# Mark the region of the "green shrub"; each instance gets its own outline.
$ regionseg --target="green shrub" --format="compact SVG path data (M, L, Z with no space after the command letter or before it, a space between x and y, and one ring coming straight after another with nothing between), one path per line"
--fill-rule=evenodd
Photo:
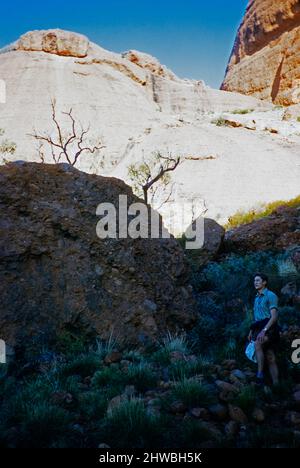
M144 361L145 357L137 350L128 350L123 353L123 357L125 360L129 360L133 362L138 363Z
M33 404L29 403L25 404L25 413L21 425L20 445L26 447L41 447L43 448L50 447L55 444L68 433L70 420L70 415L64 410L47 402L41 402L37 404Z
M218 445L219 438L217 434L208 427L208 425L203 422L193 420L182 421L181 430L180 445L187 448L199 448L199 444L205 442L210 441L214 441Z
M101 367L102 363L98 355L96 354L84 354L74 358L68 363L62 366L61 371L61 376L79 375L84 378L84 377L91 376Z
M170 354L173 352L178 352L184 354L189 354L189 349L188 340L184 334L172 334L169 330L165 336L161 341L159 349L152 353L151 360L160 364L164 365L168 365L170 362Z
M240 114L242 115L250 113L254 111L254 109L237 109L235 110L231 113L236 114Z
M208 373L210 364L211 364L211 360L202 356L198 356L195 361L190 361L186 362L185 360L180 360L173 363L169 366L169 371L170 379L175 380L183 380L186 378L192 377L200 374L205 375Z
M92 379L92 386L96 388L108 386L117 386L121 388L125 385L126 380L126 376L122 373L118 367L112 366L107 366L97 371L94 375Z
M280 325L286 327L290 326L299 325L300 321L300 310L292 306L281 306L280 309L279 313Z
M243 387L233 401L234 404L239 407L249 416L254 409L256 405L257 398L256 391L253 387L253 386L248 385L248 386Z
M225 230L230 230L243 224L247 224L267 216L273 213L278 207L283 206L292 207L296 207L300 206L300 195L296 197L287 201L283 200L278 200L273 202L267 203L262 203L251 209L246 211L241 210L236 212L235 214L228 218L228 222L224 226Z
M154 388L157 384L158 379L156 375L149 364L140 363L138 364L133 364L128 367L126 374L126 380L127 384L134 385L137 391L143 392L149 389Z
M217 126L227 126L227 123L225 118L222 117L218 117L220 118L214 119L212 120L211 123Z
M55 349L60 352L68 356L71 356L75 354L86 353L86 348L87 342L85 337L72 332L68 330L64 330L60 332L55 336Z
M103 438L107 444L114 448L132 448L155 447L160 443L161 435L161 422L159 417L148 414L142 400L134 398L122 402L108 413L103 422Z
M192 379L185 379L179 382L176 382L172 389L171 393L171 397L175 400L179 400L190 408L195 407L204 407L209 405L214 402L214 397L211 393L210 389L196 380Z
M83 418L88 421L90 420L95 421L100 419L104 417L106 413L108 403L108 399L106 395L101 393L98 391L90 391L85 393L80 394L79 399L79 409L81 413Z

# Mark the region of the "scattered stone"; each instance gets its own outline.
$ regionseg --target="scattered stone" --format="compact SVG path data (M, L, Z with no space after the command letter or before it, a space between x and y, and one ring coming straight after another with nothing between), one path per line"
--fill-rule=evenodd
M104 357L104 360L105 364L109 364L116 363L120 362L122 358L122 354L120 352L114 351Z
M286 422L291 425L296 426L300 426L300 413L295 411L290 411L286 414L285 418Z
M222 421L226 419L228 415L228 411L226 406L221 404L213 404L215 405L211 405L208 409L213 418L219 421Z
M230 438L235 438L239 431L239 424L237 421L231 420L225 426L224 430L226 435Z
M300 407L300 390L299 390L295 392L294 392L293 396L294 402L295 400L296 405Z
M217 379L215 383L219 389L225 392L237 393L238 391L238 389L232 384L225 381L218 380Z
M52 403L60 405L61 404L65 404L69 405L73 402L73 398L72 394L65 392L55 392L51 395L51 399Z
M241 408L238 407L231 404L228 405L229 414L230 418L234 421L241 424L245 424L248 422L248 418L247 417Z
M114 397L109 401L107 409L107 414L111 414L114 408L115 408L120 405L121 402L124 401L125 397L122 395L118 395Z
M174 414L180 413L181 414L186 412L187 408L187 407L183 402L179 401L175 401L171 403L170 408L170 412Z
M209 411L205 408L193 408L190 410L190 414L195 418L198 419L202 419L207 421L211 419L210 416Z
M220 400L221 401L227 403L233 400L233 399L236 394L237 393L225 391L224 390L220 392L218 396Z
M259 408L255 408L252 413L252 416L255 421L259 423L263 422L265 420L265 416L264 411Z
M247 378L246 377L245 373L238 369L235 369L230 373L234 376L240 380L244 380L243 381Z
M236 360L232 359L227 359L222 362L222 367L223 367L228 370L234 370L236 367Z

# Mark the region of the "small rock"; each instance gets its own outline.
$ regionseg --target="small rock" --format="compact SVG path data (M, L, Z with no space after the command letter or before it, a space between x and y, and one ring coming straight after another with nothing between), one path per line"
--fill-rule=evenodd
M96 275L98 276L102 276L104 275L104 271L102 267L98 265L96 265L95 270Z
M64 392L54 392L51 397L51 401L55 404L71 404L73 401L73 397L70 393Z
M232 359L227 359L222 362L222 367L223 367L228 370L234 370L236 367L236 360Z
M296 430L292 432L294 433L293 434L294 440L297 445L297 447L300 443L300 431Z
M199 408L195 407L190 410L190 414L195 418L198 419L202 419L207 421L210 420L210 416L209 411L205 408Z
M104 358L104 362L107 364L115 363L120 362L122 358L122 354L120 352L114 351L110 353Z
M230 402L234 397L235 395L235 393L226 391L221 391L218 396L220 400L226 403Z
M252 416L255 421L259 423L263 422L265 419L265 415L263 411L259 408L255 408L252 413Z
M296 426L300 426L300 413L295 411L290 411L286 414L285 418L286 422L290 424L291 425Z
M181 414L186 412L187 408L185 404L183 402L179 401L174 401L176 402L171 403L170 407L170 411L174 414L179 413Z
M232 384L225 381L217 380L215 383L219 389L225 392L229 392L236 393L238 392L238 389L233 385Z
M122 395L118 395L113 398L112 398L108 404L107 411L108 414L111 414L113 409L120 405L121 402L124 401L124 396Z
M293 394L293 398L296 403L297 406L300 406L300 390L298 391L297 391Z
M240 380L245 380L246 378L246 377L245 373L238 369L235 369L230 373L234 376Z
M77 432L81 434L85 433L84 432L84 428L79 424L74 424L73 426L72 424L72 429Z
M241 408L238 407L231 404L229 404L228 407L229 411L229 415L232 420L237 422L241 424L245 424L248 422L248 418L247 417Z
M221 404L214 404L216 405L212 405L208 408L211 415L216 419L220 421L225 420L228 414L228 411L226 406Z
M225 429L225 434L230 438L234 438L237 434L239 431L239 424L237 421L231 420L225 426L224 431Z
M150 406L155 406L156 408L160 408L161 406L161 402L159 398L153 398L149 400L148 399L147 405Z
M153 313L157 311L157 306L153 301L146 299L143 304L147 310L148 310Z

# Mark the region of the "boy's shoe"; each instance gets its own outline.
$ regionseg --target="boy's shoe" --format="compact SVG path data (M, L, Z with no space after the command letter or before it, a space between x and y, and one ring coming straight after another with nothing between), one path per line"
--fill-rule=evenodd
M264 375L261 373L257 373L256 376L256 384L260 386L263 386L264 384Z
M262 378L256 377L256 382L255 380L256 385L261 386L261 387L264 386L264 378Z

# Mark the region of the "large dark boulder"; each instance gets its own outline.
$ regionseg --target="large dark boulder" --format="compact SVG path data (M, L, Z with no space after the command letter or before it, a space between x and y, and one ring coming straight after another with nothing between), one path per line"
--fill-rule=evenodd
M118 179L86 174L66 164L52 165L18 162L0 167L0 218L1 236L0 240L1 270L0 293L1 297L0 316L1 338L13 346L35 337L52 338L67 329L108 339L111 333L125 344L151 342L166 331L192 327L194 320L192 287L187 284L188 272L183 250L174 238L164 239L100 239L96 233L96 225L100 218L96 213L97 205L103 202L111 202L118 208L119 194L128 195L128 204L139 201L125 183Z

